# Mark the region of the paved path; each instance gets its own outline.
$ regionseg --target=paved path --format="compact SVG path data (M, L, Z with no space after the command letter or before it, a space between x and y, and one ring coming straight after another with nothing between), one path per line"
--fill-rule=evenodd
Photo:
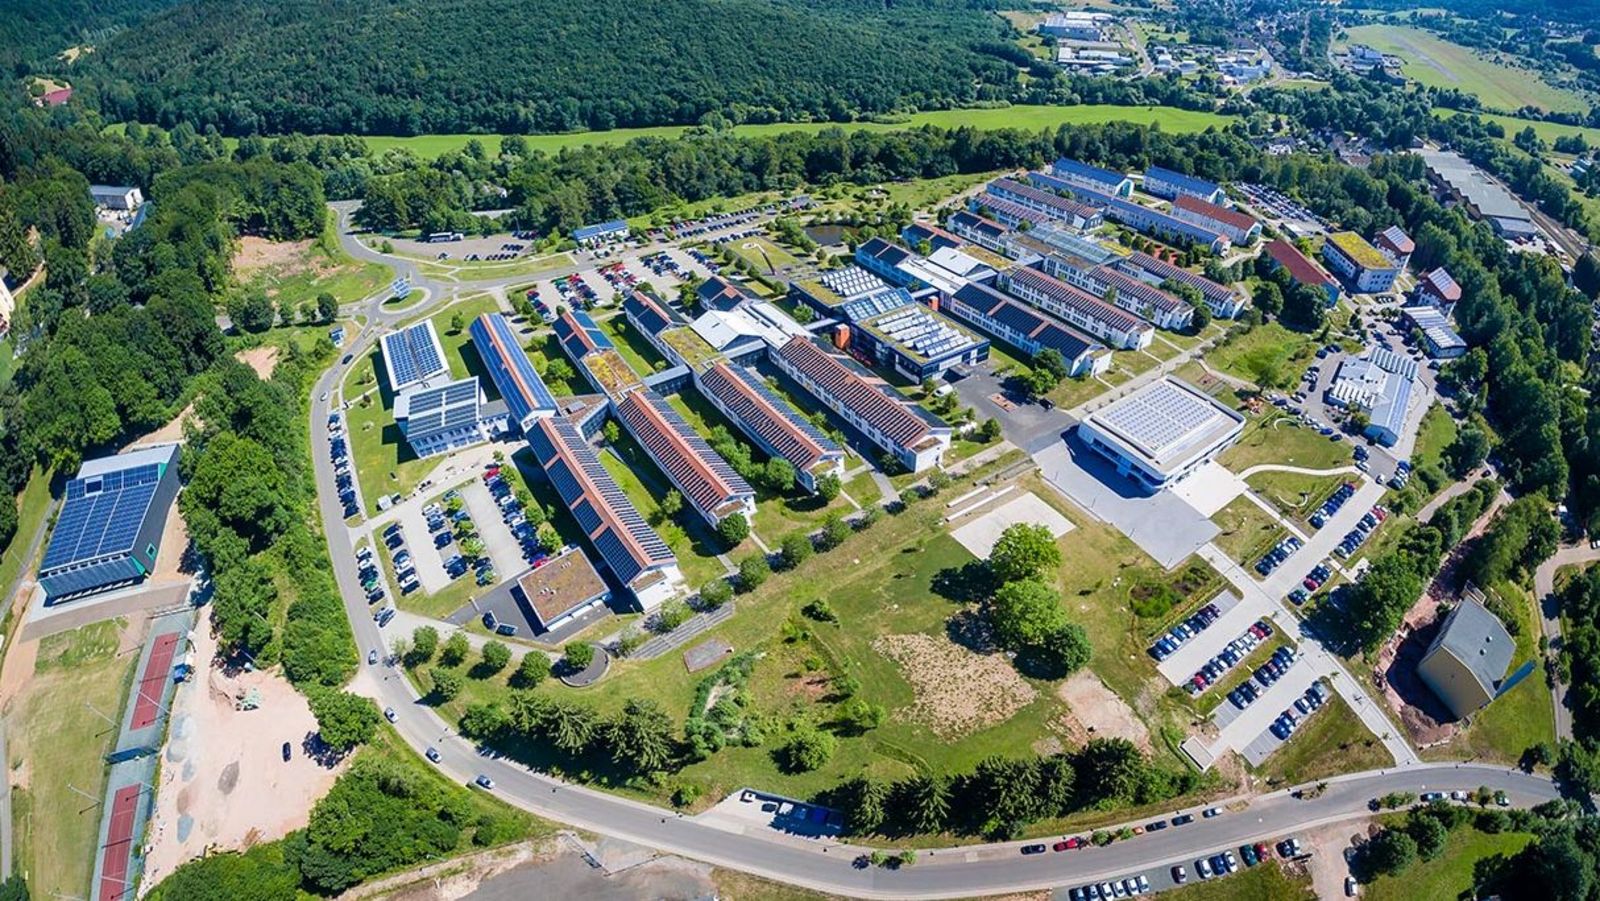
M1567 566L1575 566L1600 561L1600 550L1583 544L1562 548L1537 568L1534 577L1535 592L1540 604L1542 631L1547 640L1548 652L1552 655L1558 654L1562 646L1559 598L1555 595L1554 578L1560 568ZM1555 715L1556 735L1559 740L1573 738L1571 712L1567 697L1570 686L1556 680L1550 687Z
M1260 472L1284 472L1315 476L1347 474L1360 473L1355 466L1348 466L1325 469L1315 469L1283 464L1257 464L1246 469L1238 474L1239 479L1245 479Z

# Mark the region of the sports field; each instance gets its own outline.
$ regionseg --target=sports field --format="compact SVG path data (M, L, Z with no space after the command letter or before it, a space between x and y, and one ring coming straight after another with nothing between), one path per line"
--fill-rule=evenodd
M1384 53L1399 56L1405 61L1402 70L1406 76L1426 86L1458 89L1477 95L1486 106L1506 110L1514 110L1529 105L1552 111L1585 111L1588 105L1576 93L1550 85L1533 72L1495 62L1478 55L1472 49L1442 39L1423 30L1393 25L1367 25L1349 28L1347 43L1368 45Z
M946 128L965 126L988 130L1006 128L1043 129L1068 124L1093 124L1115 121L1160 125L1163 130L1176 133L1188 133L1228 124L1234 117L1161 106L1131 107L1108 105L1078 105L1074 106L1019 106L1002 108L946 110L917 113L895 122L819 123L786 123L736 126L733 131L742 136L766 136L794 132L814 133L834 126L851 130L883 132L911 129L929 125ZM606 131L527 136L529 148L553 154L567 148L588 145L613 145L644 137L677 138L687 129L683 126L664 126ZM438 134L409 137L368 136L364 139L375 154L393 147L403 148L428 159L463 147L475 137L491 152L498 152L501 135Z

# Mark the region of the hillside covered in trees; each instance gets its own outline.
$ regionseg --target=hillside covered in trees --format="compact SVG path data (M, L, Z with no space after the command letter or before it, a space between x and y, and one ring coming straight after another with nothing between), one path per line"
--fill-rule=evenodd
M550 0L289 0L269 4L248 0L191 0L114 35L68 73L109 117L169 125L184 120L231 134L331 133L404 134L473 131L527 133L697 122L708 112L720 111L740 121L831 119L910 108L933 108L1011 97L1028 56L1004 37L1005 24L978 0L665 0L648 3L605 0L576 4Z

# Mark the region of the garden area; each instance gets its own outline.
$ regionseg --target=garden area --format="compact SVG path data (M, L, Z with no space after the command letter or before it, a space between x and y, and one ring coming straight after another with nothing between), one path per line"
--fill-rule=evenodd
M1240 494L1210 518L1221 531L1213 540L1214 544L1236 562L1251 566L1288 534L1288 530L1249 497Z
M1257 465L1268 464L1287 465L1319 470L1350 466L1353 460L1349 442L1333 441L1314 430L1303 426L1295 418L1275 411L1248 421L1242 437L1218 457L1218 462L1237 474Z

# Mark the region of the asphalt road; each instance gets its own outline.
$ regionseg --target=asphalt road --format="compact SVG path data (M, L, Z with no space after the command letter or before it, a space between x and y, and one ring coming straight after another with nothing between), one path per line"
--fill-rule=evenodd
M1428 764L1335 778L1315 800L1295 800L1286 791L1235 801L1224 816L1149 834L1104 849L1021 856L1019 842L922 851L915 866L892 870L857 865L865 849L845 844L796 838L763 828L731 825L725 820L702 820L537 774L514 762L482 754L425 705L399 671L365 665L367 650L387 648L386 638L373 621L358 579L351 538L337 501L326 428L330 402L348 367L337 363L313 386L309 417L319 504L335 576L363 663L380 704L398 711L396 730L416 751L437 747L442 771L465 784L481 773L495 780L495 794L520 808L561 823L782 882L862 898L947 898L1040 889L1100 880L1179 863L1246 842L1276 839L1306 828L1366 816L1368 799L1393 791L1475 789L1481 785L1506 792L1517 805L1531 805L1558 797L1549 779L1503 768L1461 764ZM356 360L390 321L377 297L367 300L368 324L344 348Z

